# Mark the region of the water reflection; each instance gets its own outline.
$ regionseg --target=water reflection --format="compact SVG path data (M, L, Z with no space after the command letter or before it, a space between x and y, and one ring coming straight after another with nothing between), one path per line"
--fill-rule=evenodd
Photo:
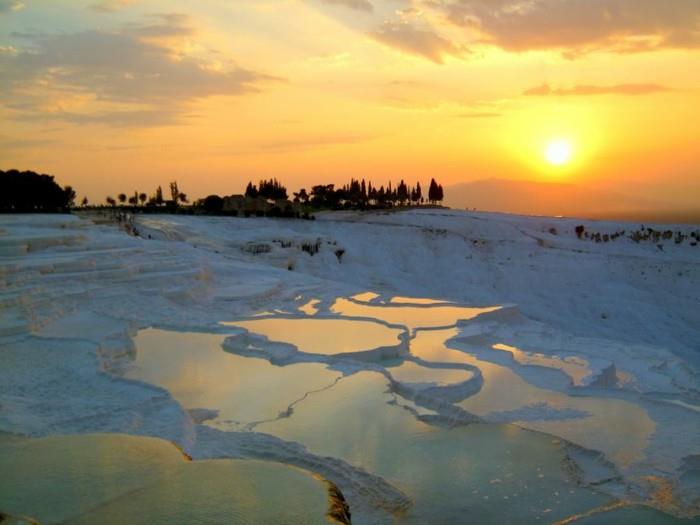
M472 378L474 374L470 371L459 369L431 368L417 364L411 361L405 361L395 366L386 366L394 380L404 383L432 383L438 385L446 385L460 383L468 380Z
M396 522L401 524L460 523L474 519L480 524L533 523L540 519L557 519L608 501L603 497L577 487L567 479L561 469L562 452L559 444L544 436L501 425L475 425L450 429L437 428L419 422L410 411L392 403L392 395L385 392L386 380L378 373L362 372L343 380L331 390L300 405L293 418L262 424L258 430L306 445L313 453L341 458L381 476L414 498L414 506Z
M532 353L523 351L513 346L502 344L495 344L491 348L510 353L517 362L522 365L530 365L539 366L561 370L570 377L574 386L582 386L583 380L591 374L587 361L573 356L567 357L562 359L556 356L548 356L538 353Z
M617 399L568 396L562 393L536 387L528 383L509 368L478 359L462 351L447 348L444 342L460 333L457 329L434 331L419 331L411 343L411 353L425 360L442 362L465 363L480 368L484 378L484 385L477 394L458 404L467 411L483 416L496 412L510 411L544 403L556 410L572 410L588 413L586 417L561 420L543 420L529 421L516 419L520 426L557 435L585 447L601 451L618 464L624 466L643 459L644 451L655 428L655 424L644 409L632 403Z
M218 410L218 417L206 423L219 428L243 428L248 424L261 420L274 418L286 411L291 403L305 395L308 391L321 389L331 384L340 377L339 373L330 371L322 364L300 364L277 367L262 359L243 357L222 351L221 345L226 336L220 334L188 333L149 329L140 331L134 339L137 350L135 363L127 373L128 377L160 386L166 389L187 409L204 408Z
M377 322L337 319L302 318L298 319L271 318L267 319L255 319L244 321L225 322L221 324L243 328L251 332L265 336L272 341L284 342L294 345L301 351L309 353L331 355L364 351L386 346L394 346L400 343L399 337L403 331L399 329L391 329Z
M413 330L420 327L424 328L453 326L459 320L466 320L471 319L481 314L496 311L501 307L476 308L457 306L392 306L368 304L362 304L343 298L338 298L331 307L331 311L349 317L362 317L379 319L391 324L401 325Z
M451 304L451 302L426 298L416 298L399 296L395 296L391 298L390 303L399 304L408 304L431 305L446 305Z
M59 523L70 525L106 525L163 523L189 525L196 523L259 523L326 524L327 492L323 484L308 473L279 464L255 461L227 460L188 462L172 444L156 439L118 435L80 436L64 436L39 439L15 438L0 435L0 510L15 516L30 516L44 524Z

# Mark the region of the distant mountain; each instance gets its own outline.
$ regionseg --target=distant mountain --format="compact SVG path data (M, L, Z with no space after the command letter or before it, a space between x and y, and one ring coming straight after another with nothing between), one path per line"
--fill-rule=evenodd
M639 220L696 222L700 217L700 213L694 214L690 211L674 210L672 206L663 202L657 202L639 197L634 197L614 192L595 189L575 184L501 179L486 179L445 187L445 205L455 209L470 209L531 215L562 216Z

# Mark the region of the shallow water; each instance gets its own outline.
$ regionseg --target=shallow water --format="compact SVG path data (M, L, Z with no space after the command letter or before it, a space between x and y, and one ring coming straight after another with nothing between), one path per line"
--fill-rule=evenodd
M272 366L267 360L239 356L222 350L221 345L226 336L220 334L188 333L149 329L140 331L134 340L137 350L135 361L126 376L166 388L186 409L216 409L219 415L205 423L223 429L240 429L262 420L275 418L288 409L290 404L304 396L307 392L322 389L333 384L341 374L328 370L324 364L296 364L283 367Z
M542 354L538 353L527 352L513 346L502 344L497 344L492 346L493 350L503 351L511 354L514 360L521 365L537 366L561 370L569 376L574 386L581 386L584 379L590 375L591 371L586 361L582 359L574 357L563 358L546 356Z
M370 304L360 303L343 298L338 298L331 307L332 312L348 317L376 318L388 323L407 327L411 331L417 328L445 327L454 325L459 320L466 320L471 319L481 314L497 310L501 307L476 308L447 305L428 305L418 306L402 305L390 306L379 304Z
M580 411L582 417L559 420L528 420L515 415L511 416L518 424L524 427L560 436L582 446L605 452L608 457L624 466L643 459L646 446L656 426L645 410L637 405L619 399L568 396L562 393L537 387L528 383L509 368L481 360L465 352L445 347L445 342L459 334L458 329L420 331L411 343L411 352L422 359L437 362L465 363L479 368L484 378L484 385L478 393L458 404L466 410L481 416L488 416L494 413L512 411L546 402L554 410Z
M243 321L226 322L222 325L240 327L257 334L266 336L270 340L292 344L301 351L314 354L331 355L364 351L386 346L394 346L400 344L399 335L403 332L399 329L390 328L380 323L368 321L334 319L304 318L298 319L271 318L267 319L255 319Z
M394 380L404 383L431 383L439 385L446 385L460 383L471 379L474 375L471 371L456 369L432 368L420 365L411 361L405 361L395 366L388 364L385 365Z
M255 461L223 460L190 462L170 443L156 439L110 434L89 436L64 436L36 439L22 438L0 435L0 510L11 515L32 517L42 524L91 525L149 524L160 523L190 525L194 523L291 524L327 524L327 490L324 484L308 473L279 464Z
M390 392L382 367L397 381L406 385L454 385L474 379L473 366L481 372L484 381L479 391L455 404L494 423L511 421L524 428L557 435L588 448L602 451L622 468L644 459L644 450L655 427L645 410L632 403L617 399L573 396L531 385L511 369L479 359L465 351L449 348L447 341L459 334L455 322L494 310L401 302L396 307L377 302L363 304L338 298L331 310L346 317L371 317L393 325L403 325L415 335L410 341L410 353L421 361L393 359L344 368L339 361L337 369L356 372L346 376L319 362L274 366L268 360L232 354L221 349L224 334L187 334L147 329L136 336L137 358L128 375L166 388L187 408L205 408L219 415L205 423L223 429L259 431L302 444L313 454L338 458L380 476L410 496L414 505L396 523L460 523L467 515L478 516L478 523L553 523L610 503L607 497L574 485L562 466L564 452L561 440L501 423L445 428L424 423L438 414ZM307 317L255 319L225 323L291 345L308 354L305 360L332 361L339 355L399 344L402 331L369 321ZM653 510L633 507L579 518L590 524L615 512L624 520L633 515L652 524ZM539 360L538 365L564 372L569 364L579 373L581 362ZM452 368L430 368L426 362L453 364ZM538 361L538 355L523 353L515 358ZM319 303L307 301L309 314ZM679 523L666 515L663 523ZM505 346L491 351L519 350ZM376 369L357 372L358 366Z

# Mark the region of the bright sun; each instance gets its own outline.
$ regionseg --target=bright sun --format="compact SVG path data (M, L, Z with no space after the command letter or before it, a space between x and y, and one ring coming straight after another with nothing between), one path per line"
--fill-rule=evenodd
M573 149L570 141L566 139L556 139L547 143L544 153L546 159L551 165L560 166L567 164L572 158Z

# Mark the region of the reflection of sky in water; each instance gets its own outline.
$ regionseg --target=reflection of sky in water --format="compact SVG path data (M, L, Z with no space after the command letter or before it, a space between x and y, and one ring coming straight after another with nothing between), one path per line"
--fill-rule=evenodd
M569 376L575 386L579 386L583 384L583 380L591 374L587 361L574 357L569 357L562 359L555 356L548 356L538 353L525 352L515 347L503 344L497 344L492 346L493 349L507 352L511 354L517 363L524 365L533 365L557 369L561 370Z
M298 308L298 310L305 314L310 316L315 314L319 312L317 306L321 301L317 299L312 299Z
M399 329L391 329L379 323L368 321L356 321L337 319L323 319L309 318L294 319L273 318L269 319L258 319L221 323L225 325L244 328L254 333L263 335L274 341L290 343L303 352L328 355L363 351L384 346L394 346L400 344L399 335L403 332Z
M357 301L367 302L371 301L379 297L380 297L379 294L372 292L365 292L354 295L350 298Z
M381 476L411 495L416 505L398 523L451 523L463 521L467 512L479 516L479 523L555 521L605 503L607 499L567 483L561 469L562 452L557 439L524 431L508 425L482 425L445 429L421 423L404 405L424 414L430 412L387 392L387 379L375 372L361 372L332 383L340 376L315 363L273 367L268 361L229 354L219 347L225 336L145 330L137 334L137 362L130 375L165 387L188 408L202 407L221 410L220 420L263 421L255 430L300 443L316 454L338 457ZM555 434L590 448L601 450L622 464L640 459L654 426L645 411L625 400L572 397L532 386L508 368L481 361L468 354L445 348L445 341L459 333L454 329L419 331L410 346L413 354L426 361L472 364L482 370L485 382L480 393L460 403L465 409L480 415L546 402L555 408L580 410L593 414L581 420L521 422L522 426ZM396 344L398 332L379 324L346 320L292 319L262 319L231 323L276 340L299 345L302 350L329 353L365 350L389 342ZM397 380L453 383L467 379L472 373L461 370L433 370L411 362L385 363ZM309 391L317 391L296 405L290 418L275 419L278 413ZM363 328L377 328L381 340ZM432 320L441 323L446 317L444 312Z
M449 301L445 301L425 298L416 298L399 296L391 297L390 303L399 304L409 304L430 305L449 304Z
M619 464L625 465L643 459L643 452L656 426L643 408L623 400L589 397L576 397L536 387L528 383L509 368L480 360L464 352L445 348L444 342L459 333L457 329L434 331L419 331L416 338L411 342L411 352L422 359L432 361L466 363L478 367L483 374L484 384L480 392L459 404L466 410L482 416L491 412L511 410L537 403L546 402L558 409L570 408L587 412L592 415L585 418L560 421L537 421L521 422L522 426L558 435L585 447L602 451Z
M471 371L456 369L449 369L429 368L410 361L406 361L396 366L390 367L386 367L396 381L408 383L434 383L444 385L459 383L466 381L474 376Z
M220 411L218 419L211 422L212 426L226 426L223 422L230 420L248 422L275 417L293 401L301 397L308 391L322 388L332 383L341 374L327 370L322 364L300 364L283 367L272 366L264 359L246 358L223 351L221 344L226 336L219 334L187 333L148 329L139 332L135 339L137 351L135 366L129 370L127 376L166 388L186 409L199 408L216 409Z
M468 320L480 314L497 310L501 307L477 308L454 306L436 306L428 307L394 306L359 304L343 298L338 298L331 307L331 311L345 316L375 318L393 324L403 325L412 330L419 327L442 327L454 325L458 320Z
M397 523L463 523L473 517L478 524L533 523L538 519L562 518L600 504L606 500L567 481L561 469L562 452L559 445L549 437L524 431L505 425L476 425L451 429L436 428L419 422L407 410L388 404L392 396L386 393L386 381L380 374L363 372L344 379L332 389L299 405L293 417L261 425L259 431L302 443L316 454L339 457L379 475L403 490L414 499L414 507Z
M305 472L276 463L234 460L188 462L172 444L156 439L118 435L66 436L37 439L11 438L0 435L0 508L11 515L32 517L42 523L61 523L67 525L108 525L164 523L173 524L216 523L257 523L326 524L327 493L323 484Z

